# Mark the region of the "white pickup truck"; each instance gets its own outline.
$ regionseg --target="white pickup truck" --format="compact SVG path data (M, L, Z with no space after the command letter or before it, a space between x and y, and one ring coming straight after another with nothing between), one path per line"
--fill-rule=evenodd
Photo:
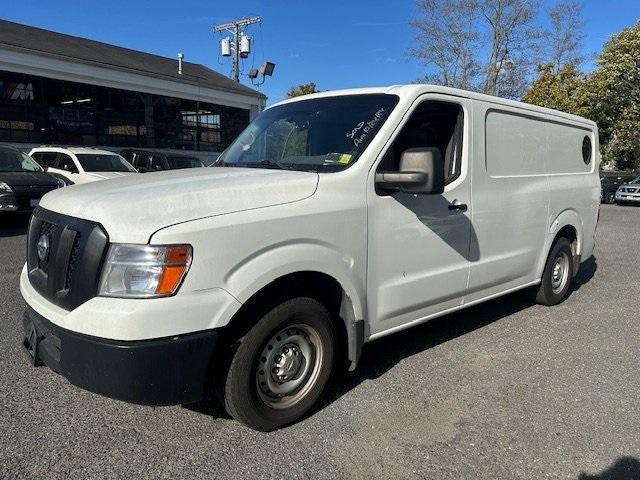
M216 391L230 414L256 430L273 430L298 420L310 410L330 380L332 371L346 364L355 369L364 343L475 304L530 287L539 303L552 306L566 299L581 262L592 256L600 199L598 131L593 122L563 113L464 91L421 85L319 93L283 102L264 111L223 154L220 168L160 172L71 187L47 194L31 219L28 235L28 259L21 276L21 292L27 304L24 346L35 365L45 364L79 387L121 400L152 405L182 404L199 401L209 390Z

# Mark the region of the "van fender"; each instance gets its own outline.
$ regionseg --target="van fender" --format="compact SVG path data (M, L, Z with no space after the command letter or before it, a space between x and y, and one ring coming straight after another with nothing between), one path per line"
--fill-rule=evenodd
M544 246L537 270L537 278L541 278L547 258L557 234L566 226L571 226L575 229L577 238L574 252L574 275L577 271L580 263L583 241L583 233L582 222L578 212L572 209L567 209L554 217L550 217L550 222L546 237Z
M313 239L287 241L272 245L254 253L237 264L224 276L224 288L229 292L242 304L246 303L251 297L276 280L287 275L300 272L317 272L331 277L337 281L343 290L343 297L340 309L340 316L344 323L348 338L349 359L351 363L350 370L356 367L364 340L364 316L366 296L364 268L366 264L364 255L358 259L350 257L331 244ZM224 317L230 320L237 311Z

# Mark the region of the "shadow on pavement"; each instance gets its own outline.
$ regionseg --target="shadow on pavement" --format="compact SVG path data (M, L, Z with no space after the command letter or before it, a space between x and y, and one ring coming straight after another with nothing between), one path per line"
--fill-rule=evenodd
M596 257L592 256L580 265L580 269L578 273L574 279L572 283L572 291L576 291L580 289L583 285L587 283L594 277L598 267Z
M18 213L14 214L4 213L0 213L0 238L7 237L26 235L27 230L30 217L30 214Z
M581 480L640 480L640 460L632 457L621 457L609 468L597 474L590 475L592 474L581 473L578 479Z
M534 305L532 292L527 289L491 301L431 320L425 323L368 343L364 347L358 368L353 372L338 376L319 403L309 414L313 415L340 398L364 381L378 378L391 369L402 360L484 327L501 319L521 311ZM213 395L211 397L198 403L184 406L189 409L209 416L229 418ZM597 269L596 259L592 257L581 265L581 268L573 283L573 291L577 290L594 276Z

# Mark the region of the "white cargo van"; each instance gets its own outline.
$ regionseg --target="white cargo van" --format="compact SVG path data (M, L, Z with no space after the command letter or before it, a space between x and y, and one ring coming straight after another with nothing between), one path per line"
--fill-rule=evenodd
M264 111L221 156L224 167L163 172L72 187L46 194L32 218L28 235L28 259L21 276L21 292L27 304L24 345L34 363L47 365L81 388L122 400L154 406L199 401L212 387L230 414L256 430L270 430L292 423L308 412L328 384L332 370L345 360L355 369L363 344L433 318L531 286L539 303L552 306L566 299L581 261L592 256L600 199L598 132L593 122L563 113L464 91L421 85L316 93L278 104Z

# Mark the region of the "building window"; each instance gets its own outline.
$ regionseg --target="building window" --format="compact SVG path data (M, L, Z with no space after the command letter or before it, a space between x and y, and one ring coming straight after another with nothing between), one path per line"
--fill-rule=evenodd
M4 71L0 71L0 141L22 143L54 143L74 145L100 145L114 147L144 147L192 150L223 151L249 123L249 110L189 100L65 81Z

